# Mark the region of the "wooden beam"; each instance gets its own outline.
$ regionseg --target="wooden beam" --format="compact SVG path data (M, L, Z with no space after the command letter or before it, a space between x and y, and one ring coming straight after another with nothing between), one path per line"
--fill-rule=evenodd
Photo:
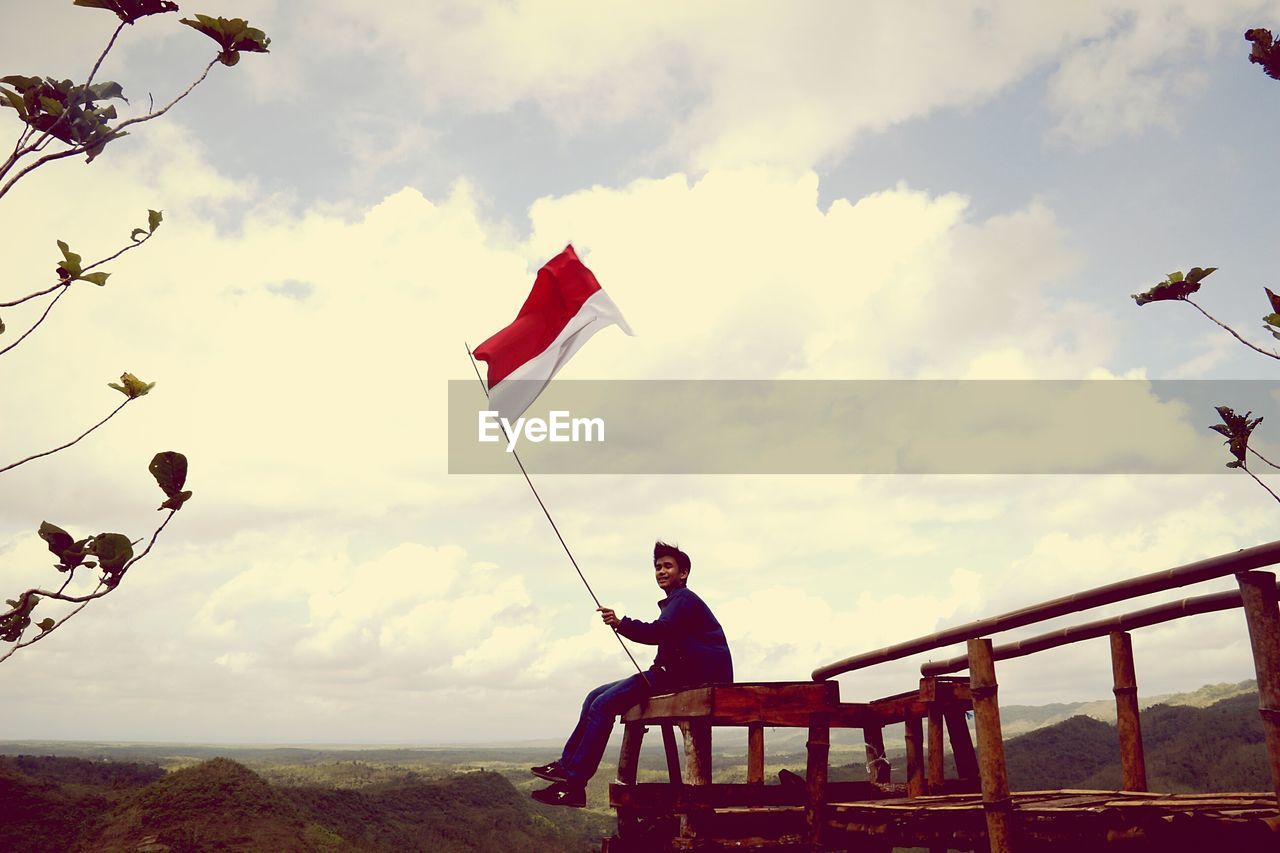
M1009 791L997 695L998 688L992 655L992 645L990 639L971 639L967 643L977 735L978 759L983 805L986 815L988 840L991 853L1012 853L1012 802Z
M923 734L923 719L919 715L905 719L905 740L907 767L907 787L908 797L917 797L926 794L925 779Z
M979 769L971 735L968 728L966 711L956 708L946 708L944 712L944 719L957 769L957 775L964 780L971 780L976 787L979 777Z
M825 801L827 782L830 739L829 715L822 713L814 713L811 718L807 746L806 780L808 792L808 805L806 815L812 846L816 849L822 849L823 826L825 819Z
M807 682L748 683L715 685L655 696L633 707L623 714L623 722L661 723L701 717L708 718L713 725L749 725L754 722L776 726L807 726L809 713L830 712L839 704L839 685L833 682Z
M661 726L663 736L664 750L670 784L681 785L683 781L682 777L679 757L673 727L670 723Z
M863 727L864 744L868 768L868 781L874 783L885 783L890 782L891 768L886 755L882 728L878 725Z
M929 704L927 736L927 773L928 793L934 793L941 790L945 775L945 765L943 723L943 708L937 701Z
M1267 746L1272 780L1279 809L1280 807L1280 614L1278 610L1275 574L1252 571L1237 575L1250 637L1258 685L1260 709Z
M1125 791L1147 791L1147 783L1131 637L1127 632L1118 631L1110 633L1110 641L1114 691L1117 713L1117 730L1122 763L1122 785Z
M686 720L679 724L683 734L684 742L686 785L703 785L710 784L712 780L711 726L705 719Z
M617 777L620 782L627 784L636 784L639 757L644 735L647 730L642 724L629 723L625 725L617 772Z
M764 726L758 722L748 725L748 746L747 779L748 784L757 785L764 785Z

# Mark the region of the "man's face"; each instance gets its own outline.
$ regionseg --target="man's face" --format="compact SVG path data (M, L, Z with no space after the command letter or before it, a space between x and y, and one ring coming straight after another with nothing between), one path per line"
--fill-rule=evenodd
M676 559L671 556L662 556L655 560L654 565L656 582L661 589L668 591L684 586L688 574L687 570L680 570Z

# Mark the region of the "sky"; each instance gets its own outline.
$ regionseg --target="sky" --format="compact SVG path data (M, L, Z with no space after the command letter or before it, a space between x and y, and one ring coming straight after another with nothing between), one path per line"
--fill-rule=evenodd
M75 437L121 399L106 384L128 370L157 387L75 447L0 475L0 581L7 595L61 581L36 530L45 519L81 536L108 530L148 537L161 517L147 462L160 449L186 453L194 497L116 591L1 665L5 738L262 743L434 743L550 740L567 735L585 691L630 669L519 475L449 474L449 381L474 379L465 351L512 320L541 265L571 241L637 332L601 331L560 374L566 380L1131 380L1272 379L1275 367L1183 304L1136 305L1131 298L1175 270L1214 265L1200 304L1262 346L1276 234L1280 85L1248 62L1247 27L1280 28L1280 3L1246 1L645 3L214 0L181 11L244 17L272 37L271 52L215 69L187 100L85 163L69 157L34 172L0 201L3 301L49 285L61 238L90 260L115 252L154 207L165 217L152 242L110 264L107 286L77 285L29 340L0 359L0 455L17 459ZM1106 471L1086 474L538 475L537 487L601 601L631 617L655 618L652 540L677 541L694 559L690 583L723 622L740 681L805 680L818 665L1023 605L1273 540L1280 507L1243 473L1138 475ZM1149 696L1253 677L1243 615L1230 610L1134 633L1139 692ZM109 12L43 0L0 0L0 73L82 79L115 25ZM166 14L127 27L96 78L121 82L133 116L180 93L213 55L213 44ZM1111 685L1104 638L998 665L1002 702L1028 704L1105 698ZM1179 453L1216 446L1211 408L1171 404L1144 443ZM843 699L861 702L914 687L921 661L957 653L953 647L840 677ZM655 398L653 439L661 448L694 413ZM1229 579L1107 610L1116 612L1231 587ZM44 306L0 309L10 341ZM1019 424L981 424L1000 447ZM1221 403L1260 410L1248 391ZM2 111L0 134L18 134L15 115ZM1071 435L1038 448L1052 460ZM1276 446L1264 423L1254 444Z

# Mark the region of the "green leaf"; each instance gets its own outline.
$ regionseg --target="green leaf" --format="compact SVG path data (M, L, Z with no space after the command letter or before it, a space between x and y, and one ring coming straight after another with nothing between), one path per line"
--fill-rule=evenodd
M70 251L68 244L62 240L58 240L57 244L64 258L60 268L66 271L67 275L61 277L74 279L80 275L82 257L78 254Z
M148 213L148 233L154 233L163 220L162 211L150 210L149 208Z
M4 88L0 88L0 95L4 95L6 105L16 110L21 117L25 119L27 112L25 104L21 96L14 92Z
M91 282L99 286L104 286L107 280L111 274L107 272L95 272L78 276L78 279Z
M100 83L91 85L87 90L90 94L93 100L98 100L119 99L128 103L128 99L124 96L122 87L119 83L112 81L107 81ZM111 118L115 118L114 108L111 108Z
M1167 275L1167 280L1172 283L1178 283L1183 281L1184 279L1183 273L1180 271L1176 271Z
M1186 281L1190 283L1197 283L1217 269L1216 267L1203 268L1199 267L1193 267L1187 274Z
M2 319L0 319L0 335L1 333L2 335L5 330L5 326Z
M197 13L194 19L181 18L180 23L191 27L217 42L221 49L218 58L224 65L232 66L238 63L240 51L266 53L271 40L262 31L248 26L248 21L238 18L211 17Z
M51 630L56 624L54 619L46 617L36 624L40 629L42 633Z
M133 374L127 372L121 374L121 384L113 383L108 383L109 387L119 391L131 399L144 396L155 386L156 382L146 383L139 379Z
M147 230L140 228L136 228L131 231L130 236L134 243L140 242L138 235L146 236L149 232Z
M188 460L183 453L172 451L166 451L155 454L148 468L159 486L170 499L179 494L185 484L188 472Z

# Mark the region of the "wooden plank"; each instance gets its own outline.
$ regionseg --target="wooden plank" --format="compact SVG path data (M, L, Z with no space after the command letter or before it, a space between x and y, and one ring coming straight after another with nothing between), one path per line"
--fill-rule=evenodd
M926 793L925 778L923 732L923 721L920 716L908 717L905 723L905 740L907 767L907 788L909 797L918 797Z
M647 731L643 724L630 723L625 725L617 770L617 777L620 782L628 784L635 784L637 777L639 757L644 735Z
M940 791L944 782L945 770L944 741L942 708L940 703L936 701L929 704L927 738L927 774L928 792L933 793Z
M778 682L774 683L737 683L729 685L715 685L655 696L629 709L623 716L624 722L657 723L708 716L714 725L748 725L755 722L778 726L807 726L807 715L816 712L831 712L839 703L839 688L836 682Z
M816 849L822 849L822 839L825 826L825 804L828 770L830 735L829 716L824 713L814 713L810 720L807 747L806 781L808 790L808 801L807 818L810 839Z
M633 785L610 784L609 789L610 807L648 812L677 813L684 809L707 808L754 808L785 807L804 808L808 801L808 788L782 785L754 785L738 783L714 783L702 786L674 786L667 783L641 783ZM827 799L832 802L848 801L857 803L872 802L874 797L882 796L875 784L859 781L849 782L828 782L826 786Z
M661 726L663 736L664 752L670 783L674 785L682 784L682 778L680 764L673 727L668 723Z
M978 756L983 802L986 813L988 840L991 853L1013 853L1012 831L1013 826L1009 809L1010 802L1005 759L998 704L996 696L997 686L990 639L974 639L967 642L967 649L970 662L971 684L978 737Z

